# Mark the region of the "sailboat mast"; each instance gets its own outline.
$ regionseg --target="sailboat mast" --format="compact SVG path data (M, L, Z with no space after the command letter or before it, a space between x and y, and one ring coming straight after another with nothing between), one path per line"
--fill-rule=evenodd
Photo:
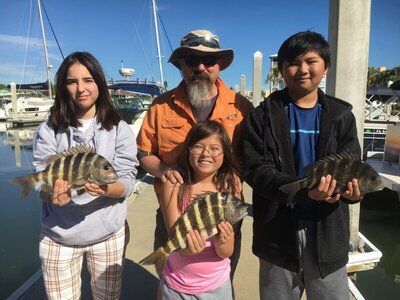
M41 5L41 1L39 0L37 0L38 9L40 22L41 26L42 36L44 53L45 59L46 73L47 77L48 89L49 98L52 99L52 93L51 86L50 73L49 62L48 58L47 45L46 40L45 33L42 16Z
M156 11L157 10L155 0L152 0L154 22L156 38L158 55L158 60L159 64L161 83L163 87L164 85L164 80L162 64L162 60L160 48L159 34L158 31L158 23Z

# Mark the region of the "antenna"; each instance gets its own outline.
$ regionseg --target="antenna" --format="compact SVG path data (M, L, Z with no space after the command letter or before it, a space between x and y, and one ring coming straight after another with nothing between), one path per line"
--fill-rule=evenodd
M120 75L124 77L126 79L127 79L135 74L135 70L132 68L125 68L123 65L123 60L121 60L121 68L119 70Z

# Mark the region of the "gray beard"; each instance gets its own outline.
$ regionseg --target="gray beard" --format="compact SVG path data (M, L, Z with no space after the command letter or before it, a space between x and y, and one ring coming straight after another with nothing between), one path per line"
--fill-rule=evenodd
M211 100L210 90L211 84L208 77L206 78L202 76L198 76L192 79L190 83L187 86L187 96L190 103L195 110L200 111L205 109L209 109L213 104Z

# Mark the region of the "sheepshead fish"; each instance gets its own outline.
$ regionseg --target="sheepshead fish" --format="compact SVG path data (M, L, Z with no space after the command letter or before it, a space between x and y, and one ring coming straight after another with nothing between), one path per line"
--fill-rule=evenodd
M297 181L281 186L280 190L288 194L288 199L287 204L293 207L296 204L294 198L296 194L300 189L305 188L311 189L315 187L319 184L321 177L330 174L337 182L334 194L341 194L347 190L347 183L355 178L359 180L359 184L360 192L364 195L376 191L382 190L384 188L380 175L368 164L364 162L354 154L346 151L331 155L310 165L305 168L306 177Z
M232 224L234 224L245 217L248 213L248 205L244 203L236 197L227 193L208 193L199 196L190 204L184 212L177 220L171 230L168 240L164 246L160 247L155 251L140 261L139 264L150 265L155 263L157 273L161 274L163 270L169 254L175 250L187 248L186 241L186 235L191 230L198 230L205 239L212 237L218 233L217 225L224 220Z
M38 183L43 183L41 189L51 194L54 184L57 179L62 179L69 182L71 188L75 188L79 191L84 191L84 184L88 182L100 185L116 182L118 178L116 172L108 161L100 155L95 153L91 147L84 145L79 145L63 152L51 156L45 159L43 163L47 167L43 171L18 177L11 180L11 183L21 186L21 195L24 199L33 187Z

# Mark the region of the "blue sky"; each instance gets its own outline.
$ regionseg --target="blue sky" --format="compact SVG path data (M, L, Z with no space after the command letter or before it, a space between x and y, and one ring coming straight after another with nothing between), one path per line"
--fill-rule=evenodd
M173 48L178 47L181 36L193 29L206 28L220 35L222 48L234 48L235 58L233 64L220 75L231 87L239 83L241 73L247 76L247 87L250 88L252 57L257 50L263 52L263 76L265 80L269 65L268 56L277 52L282 42L293 33L307 29L319 32L328 38L329 0L318 0L293 1L285 0L275 1L257 0L249 1L205 0L199 1L157 0L161 17ZM107 78L121 79L118 70L123 59L125 67L133 67L136 72L135 78L159 78L156 56L156 48L151 13L151 0L115 0L111 1L79 0L58 1L42 0L52 23L64 55L77 51L89 51L97 57L103 66ZM40 28L37 13L36 0L0 0L1 15L0 22L0 83L19 82L37 82L45 80L43 53ZM400 66L400 24L398 17L400 0L372 0L371 15L371 28L369 66L385 66L389 68ZM164 72L164 76L171 88L180 82L180 73L167 61L171 53L166 37L160 25ZM62 59L47 21L44 16L50 58L52 82ZM34 6L31 17L31 36L28 53L25 60L30 14L30 5ZM25 76L22 76L25 62Z

